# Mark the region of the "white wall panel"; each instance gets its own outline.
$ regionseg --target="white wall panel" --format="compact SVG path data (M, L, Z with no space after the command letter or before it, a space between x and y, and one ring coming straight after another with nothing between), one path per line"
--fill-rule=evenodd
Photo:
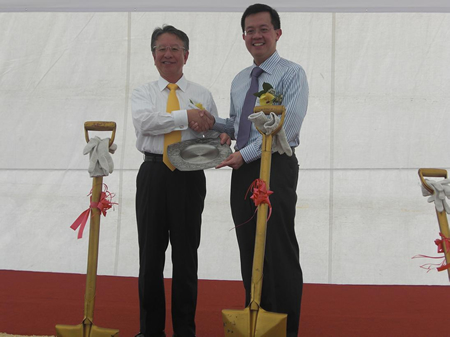
M305 280L310 283L397 284L448 284L446 273L426 272L418 267L428 261L410 259L417 254L436 255L434 241L439 235L433 206L422 197L417 172L420 167L450 168L447 146L450 140L449 107L450 72L448 68L450 27L448 14L402 13L281 13L283 33L278 48L282 56L300 63L306 70L310 86L309 108L301 133L301 145L296 151L300 164L296 225ZM88 194L92 182L87 172L88 158L81 153L85 145L83 123L87 120L114 120L118 126L116 141L119 147L114 156L115 172L104 180L120 205L101 219L99 274L136 276L138 268L137 236L134 209L135 178L143 157L136 149L129 100L132 89L158 77L150 52L150 36L155 27L167 23L184 30L191 38L190 54L185 70L186 77L211 89L222 117L227 116L229 107L229 86L236 73L252 62L242 40L239 12L175 12L85 13L0 13L0 145L0 269L85 273L88 233L79 241L69 226L88 205ZM207 170L208 191L203 221L202 242L199 252L199 277L206 279L240 279L239 257L229 204L230 169ZM169 248L165 276L171 277Z

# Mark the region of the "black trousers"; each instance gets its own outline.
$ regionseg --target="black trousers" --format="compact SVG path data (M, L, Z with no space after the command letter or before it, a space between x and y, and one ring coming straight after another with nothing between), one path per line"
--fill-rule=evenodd
M198 264L197 251L200 242L201 220L206 192L206 184L204 171L193 171L185 172L169 170L163 162L145 162L141 165L137 178L136 208L139 248L139 260L140 264L139 275L140 323L140 331L147 337L160 334L165 329L165 315L166 309L163 271L165 262L165 252L170 241L172 249L172 262L173 266L172 285L172 317L174 333L183 337L195 336L195 316L197 300L197 276Z
M302 272L299 261L299 248L295 232L295 217L297 197L296 191L298 179L298 161L294 154L290 157L276 153L272 155L271 167L270 188L274 193L269 197L272 207L272 213L267 225L266 247L264 263L261 307L268 311L288 314L287 329L287 337L297 337L298 332L303 282ZM260 167L261 161L257 160L233 170L231 188L231 206L233 219L235 224L238 243L240 251L241 271L246 294L246 307L250 303L251 282L256 228L256 216L249 222L255 211L254 201L250 199L251 193L245 198L248 188L255 179L260 177Z

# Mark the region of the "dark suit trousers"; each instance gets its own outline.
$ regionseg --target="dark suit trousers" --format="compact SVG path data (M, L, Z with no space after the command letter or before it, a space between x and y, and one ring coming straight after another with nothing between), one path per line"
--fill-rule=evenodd
M172 262L173 266L172 283L172 317L174 333L180 336L195 336L195 316L197 300L197 274L198 264L197 251L200 242L201 220L206 192L206 184L204 171L195 171L183 172L176 170L172 172L161 162L145 162L141 165L137 178L136 211L139 246L139 260L140 264L139 275L140 330L146 337L161 333L165 326L165 296L163 271L165 262L165 252L170 240L172 251Z
M272 206L272 213L267 225L266 247L264 263L261 307L268 311L288 314L287 331L287 336L297 337L298 331L303 282L302 272L299 261L299 248L295 233L295 217L297 197L296 191L298 179L298 162L295 154L291 157L276 153L272 155L270 185L270 190L274 192L269 198ZM247 222L254 214L255 210L254 202L250 199L251 193L245 198L248 188L255 179L260 177L260 159L233 170L231 188L231 206L233 219L236 226L236 232L240 251L241 269L246 295L246 307L250 303L251 281L256 229L256 214L251 221Z

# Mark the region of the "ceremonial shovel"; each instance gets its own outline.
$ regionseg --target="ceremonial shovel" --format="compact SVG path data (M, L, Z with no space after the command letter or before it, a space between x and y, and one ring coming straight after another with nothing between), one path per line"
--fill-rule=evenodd
M422 184L425 189L432 194L435 193L432 187L430 187L425 180L424 177L440 177L447 178L447 171L442 169L419 169L418 173ZM440 212L436 209L436 212L440 229L440 233L446 238L450 238L450 232L446 213L445 209ZM447 265L450 263L450 250L447 249L447 246L444 242L442 245L444 252ZM450 281L450 269L447 269L448 275Z
M91 211L88 256L86 286L85 295L84 318L81 324L73 326L67 325L56 325L56 329L57 337L105 337L118 336L119 330L98 327L93 324L93 318L95 299L98 257L99 237L100 211L98 208L92 207ZM110 139L109 146L113 145L116 128L116 122L85 122L85 133L86 141L89 142L88 130L95 131L112 131L112 135ZM93 177L92 198L92 202L99 202L100 200L103 184L103 176Z
M251 299L249 305L243 310L235 310L227 309L222 311L225 336L234 337L282 337L286 335L287 314L268 312L261 308L260 304L261 300L264 261L266 237L268 206L265 202L258 205L255 243L251 287ZM269 183L271 166L272 144L272 136L276 134L281 128L283 124L285 115L285 107L281 105L271 105L269 106L258 106L254 108L254 112L258 112L263 111L266 115L274 112L281 117L279 125L272 133L267 135L258 129L262 136L260 179L265 182L269 191Z

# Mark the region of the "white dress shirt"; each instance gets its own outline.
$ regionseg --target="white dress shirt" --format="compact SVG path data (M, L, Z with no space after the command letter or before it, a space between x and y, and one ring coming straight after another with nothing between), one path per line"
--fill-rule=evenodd
M162 154L164 147L164 135L175 130L181 130L182 134L181 141L197 138L216 138L220 133L211 130L204 133L197 133L188 127L187 109L197 109L195 103L201 103L205 109L217 118L218 114L216 106L210 91L198 84L187 80L183 75L177 83L178 87L176 93L179 101L180 109L167 113L166 108L168 97L170 91L166 86L170 83L161 77L156 81L148 83L137 88L132 92L131 101L132 118L137 138L136 145L138 151L158 154Z

